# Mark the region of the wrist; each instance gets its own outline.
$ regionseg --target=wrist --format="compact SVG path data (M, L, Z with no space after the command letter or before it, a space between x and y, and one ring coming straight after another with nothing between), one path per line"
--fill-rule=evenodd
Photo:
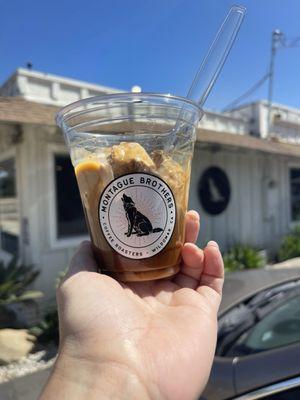
M148 385L143 382L140 376L129 368L128 366L117 361L113 361L99 358L97 361L68 355L62 350L58 356L57 360L54 366L52 374L40 400L50 400L58 398L64 399L71 398L75 400L87 399L92 400L101 398L103 400L135 400L160 398L149 393Z

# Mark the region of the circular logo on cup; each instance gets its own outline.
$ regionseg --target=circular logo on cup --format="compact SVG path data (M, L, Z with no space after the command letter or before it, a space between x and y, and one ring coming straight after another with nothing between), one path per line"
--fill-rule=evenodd
M135 259L143 259L151 257L161 252L170 241L175 226L176 218L176 209L175 200L172 192L168 185L158 177L153 175L142 173L132 173L120 177L111 182L102 193L99 204L99 216L101 229L109 245L118 253L128 258Z

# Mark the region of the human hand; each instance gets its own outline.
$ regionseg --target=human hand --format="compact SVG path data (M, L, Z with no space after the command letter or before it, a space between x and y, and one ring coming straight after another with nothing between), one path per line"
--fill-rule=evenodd
M199 230L199 215L192 210L186 214L186 241L182 250L182 269L176 276L169 279L146 282L119 283L110 277L97 273L97 267L89 242L83 242L72 260L66 277L57 294L60 328L60 347L59 356L52 376L41 399L63 398L82 399L104 398L129 399L193 399L200 395L206 384L212 364L216 342L217 326L217 312L220 304L223 281L223 261L216 242L209 242L203 251L195 245ZM55 397L50 395L54 389Z

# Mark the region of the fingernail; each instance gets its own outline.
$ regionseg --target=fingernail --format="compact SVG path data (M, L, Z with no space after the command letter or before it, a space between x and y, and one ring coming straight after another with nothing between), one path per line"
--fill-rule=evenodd
M199 220L199 216L198 212L194 211L195 210L191 210L189 211L189 215L193 220L197 221Z
M215 247L219 249L219 248L218 244L214 241L212 241L212 240L208 242L207 245L207 246L211 246Z

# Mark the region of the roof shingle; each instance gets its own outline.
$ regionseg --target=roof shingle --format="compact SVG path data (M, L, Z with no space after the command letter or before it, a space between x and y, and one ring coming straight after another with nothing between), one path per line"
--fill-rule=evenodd
M28 101L22 98L18 97L0 97L0 122L25 123L33 124L50 125L55 125L55 115L59 108L57 107Z

